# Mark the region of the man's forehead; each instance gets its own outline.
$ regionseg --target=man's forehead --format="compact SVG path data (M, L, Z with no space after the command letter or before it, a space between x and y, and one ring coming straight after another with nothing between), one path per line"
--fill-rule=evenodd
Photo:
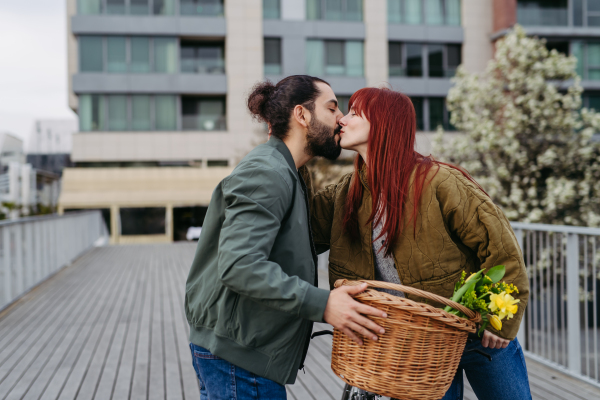
M335 94L330 86L324 83L318 81L317 85L320 91L319 100L326 102L331 100L335 100L336 98Z

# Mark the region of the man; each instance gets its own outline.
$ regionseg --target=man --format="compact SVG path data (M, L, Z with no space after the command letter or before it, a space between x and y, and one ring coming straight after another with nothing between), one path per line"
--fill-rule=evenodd
M186 286L186 312L190 327L190 346L201 389L201 399L286 399L284 384L294 384L298 369L302 369L314 321L329 323L362 344L356 332L375 341L384 330L363 315L386 317L383 312L354 301L351 296L364 290L367 286L339 288L331 292L317 288L317 260L309 223L308 190L298 170L315 155L335 159L340 155L338 121L342 116L332 89L324 80L299 74L285 78L275 86L269 82L257 84L248 99L248 107L255 117L267 123L271 132L270 140L250 152L227 178L220 183L213 193Z

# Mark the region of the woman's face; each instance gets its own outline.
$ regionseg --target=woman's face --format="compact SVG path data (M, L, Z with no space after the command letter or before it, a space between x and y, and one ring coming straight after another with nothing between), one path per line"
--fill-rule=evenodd
M366 153L368 138L370 130L370 122L362 115L357 115L352 107L347 115L344 116L339 122L342 128L340 132L340 146L345 149L357 151L362 155Z

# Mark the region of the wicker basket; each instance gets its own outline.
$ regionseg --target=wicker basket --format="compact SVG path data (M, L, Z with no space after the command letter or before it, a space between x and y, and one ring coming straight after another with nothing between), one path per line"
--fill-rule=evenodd
M366 338L361 347L338 330L334 330L332 354L332 370L343 380L353 386L378 394L404 400L428 400L441 399L449 388L453 380L466 343L468 332L476 332L476 322L482 321L479 314L446 298L424 291L401 285L377 281L359 281L337 280L334 286L367 284L372 288L382 288L396 290L426 298L453 307L468 316L470 320L464 319L429 305L374 290L368 290L353 297L362 303L379 309L387 313L387 318L370 318L385 329L385 334L379 336L378 342Z

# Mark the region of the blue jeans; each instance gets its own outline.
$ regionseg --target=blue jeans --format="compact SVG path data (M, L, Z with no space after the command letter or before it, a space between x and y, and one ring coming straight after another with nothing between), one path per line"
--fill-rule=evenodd
M517 339L511 341L505 349L492 349L482 347L481 340L475 339L467 343L456 374L452 383L442 400L462 400L464 387L463 380L463 369L474 392L479 400L532 400L526 366L523 351ZM474 351L469 351L476 349L485 352L493 358L491 362L484 356Z
M285 387L268 379L260 377L244 369L238 367L218 357L213 355L207 350L194 344L190 344L190 348L192 353L193 365L199 380L200 388L200 400L247 400L283 400L287 399Z

